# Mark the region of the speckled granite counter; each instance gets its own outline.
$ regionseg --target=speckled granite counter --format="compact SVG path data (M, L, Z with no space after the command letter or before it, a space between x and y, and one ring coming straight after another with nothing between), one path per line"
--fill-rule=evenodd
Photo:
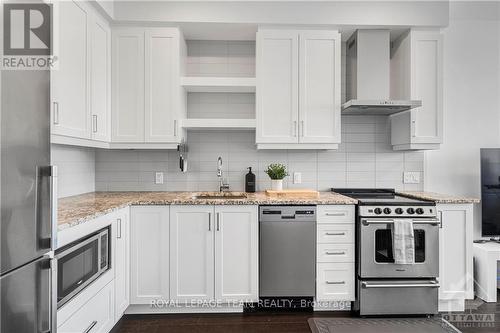
M404 191L402 192L398 192L398 194L417 199L428 200L433 201L439 204L460 204L479 203L480 201L479 199L473 198L460 197L443 194L431 192Z
M264 192L248 193L246 198L240 199L195 199L193 196L200 192L94 192L60 199L58 203L58 229L62 230L85 222L127 206L132 205L168 205L172 204L181 205L252 205L275 204L329 204L333 205L356 204L357 200L335 193L325 192L321 192L319 198L309 199L291 199L275 198L267 196Z

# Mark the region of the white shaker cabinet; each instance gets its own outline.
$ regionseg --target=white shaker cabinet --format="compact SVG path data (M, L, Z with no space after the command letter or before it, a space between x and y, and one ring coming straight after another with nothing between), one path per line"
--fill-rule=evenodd
M189 205L184 206L171 206L170 213L170 223L171 227L170 238L171 251L170 254L170 295L172 300L209 300L214 299L214 233L215 223L213 206L197 205L193 206Z
M232 206L215 206L215 298L223 302L244 300L247 301L258 301L258 206L254 205L252 206L230 205Z
M122 316L130 303L130 249L129 214L129 208L127 207L115 213L116 221L113 225L115 230L112 233L114 245L113 250L114 248L115 290L115 319L116 323Z
M97 16L93 16L90 21L90 72L90 108L92 119L91 127L92 131L92 139L98 141L110 142L111 102L111 32L107 22Z
M258 149L335 149L340 141L340 110L341 106L340 93L340 60L341 40L338 31L292 30L259 30L257 34L257 61L256 116L257 120L256 141Z
M154 300L169 300L169 206L133 206L130 210L130 262L131 268L130 285L130 304L149 304Z
M464 300L474 298L473 289L473 204L437 204L438 215L441 221L441 225L439 237L439 281L440 285L439 292L439 311L464 311Z
M183 114L185 94L179 84L181 72L180 56L185 46L179 30L175 28L115 28L113 32L113 66L112 93L113 97L112 116L112 141L120 143L178 143L181 139L179 121Z
M51 104L52 108L51 121L51 134L89 139L91 132L91 123L87 99L89 87L88 70L89 47L88 40L88 20L89 12L86 4L78 1L62 1L54 4L55 20L54 24L59 32L59 39L54 49L54 56L57 56L57 68L51 70Z
M391 115L391 142L394 150L438 149L443 141L443 36L439 31L425 30L412 30L396 41L391 51L392 56L391 63L391 98L396 99L422 100L422 106L412 111Z

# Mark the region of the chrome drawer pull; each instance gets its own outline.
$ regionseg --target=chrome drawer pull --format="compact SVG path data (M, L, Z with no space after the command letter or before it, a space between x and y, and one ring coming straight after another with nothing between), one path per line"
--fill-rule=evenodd
M93 321L82 333L88 333L94 328L97 323L97 321Z
M326 281L326 284L334 285L338 285L345 284L345 281Z
M344 255L347 253L344 251L340 251L342 252L326 252L326 255Z
M342 236L346 234L345 232L337 233L332 233L326 232L328 233L324 233L328 236Z
M338 216L336 217L341 216L346 216L346 213L327 213L324 215L329 216Z

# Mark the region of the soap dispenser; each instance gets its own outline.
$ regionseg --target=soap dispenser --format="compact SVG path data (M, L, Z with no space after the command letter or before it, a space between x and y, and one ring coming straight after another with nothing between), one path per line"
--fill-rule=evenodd
M252 167L248 167L249 171L245 178L245 192L251 192L251 193L255 192L255 180L256 178L254 173L252 173Z

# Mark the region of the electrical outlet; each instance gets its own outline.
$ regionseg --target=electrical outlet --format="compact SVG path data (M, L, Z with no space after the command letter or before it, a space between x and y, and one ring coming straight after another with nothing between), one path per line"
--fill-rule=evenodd
M420 172L404 172L403 175L403 182L406 184L419 184L420 182Z
M299 172L294 172L293 175L293 183L296 184L301 184L301 173Z
M155 184L163 184L164 182L164 173L162 172L155 172Z

